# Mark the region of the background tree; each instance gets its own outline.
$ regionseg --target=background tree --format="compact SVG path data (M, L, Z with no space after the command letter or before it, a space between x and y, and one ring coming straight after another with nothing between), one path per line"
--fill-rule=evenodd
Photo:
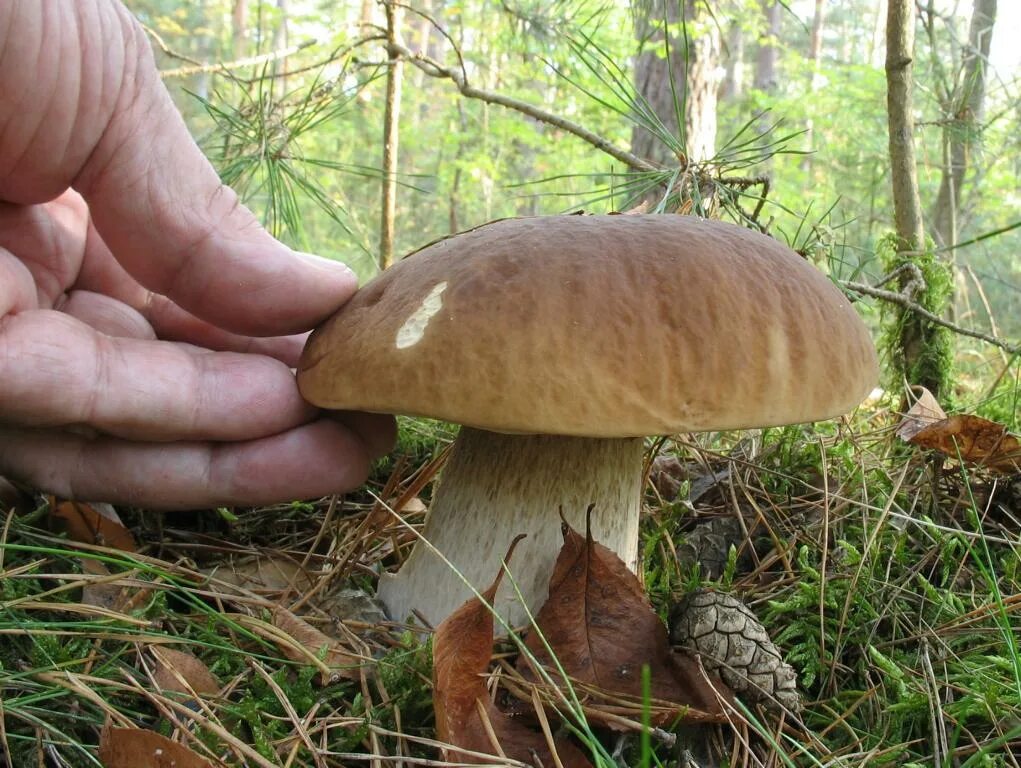
M986 70L997 12L997 0L974 0L967 41L959 67L949 76L949 81L937 82L942 113L942 135L944 160L938 193L932 213L933 233L938 246L951 247L957 243L958 220L966 171L980 142L984 112ZM934 14L930 4L927 15L930 31Z
M887 19L887 44L886 59L888 124L895 227L894 253L885 260L903 294L933 315L939 316L946 311L950 296L950 276L936 261L926 242L914 147L913 85L915 25L914 4L909 0L889 0ZM924 386L937 397L948 393L952 363L949 336L946 328L935 325L928 319L906 307L894 307L895 320L890 333L894 341L890 345L895 371L910 384Z
M715 154L717 123L716 111L721 43L719 23L704 0L653 0L633 5L635 30L639 43L634 70L636 89L666 130L682 138L687 158L696 162L709 159ZM670 151L655 133L640 125L632 130L631 151L638 156L662 164L676 163L677 159L669 157Z

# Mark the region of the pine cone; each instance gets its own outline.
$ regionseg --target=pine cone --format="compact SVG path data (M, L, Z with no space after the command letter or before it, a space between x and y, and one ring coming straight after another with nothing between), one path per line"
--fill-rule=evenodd
M706 669L719 672L725 683L748 701L761 701L772 708L783 708L796 712L801 708L794 669L787 664L759 621L747 607L733 596L703 588L690 594L674 606L669 620L671 642L691 652L699 654Z
M714 516L696 524L692 530L684 535L681 544L677 545L676 556L678 561L682 566L689 567L697 563L701 566L701 572L705 579L714 580L720 578L726 567L731 546L739 547L744 540L745 534L740 522L734 516ZM740 572L746 569L752 562L747 546L739 552L737 565Z

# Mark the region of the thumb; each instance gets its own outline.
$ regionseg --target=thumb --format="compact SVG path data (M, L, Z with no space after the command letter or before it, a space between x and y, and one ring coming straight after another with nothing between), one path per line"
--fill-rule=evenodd
M271 237L218 176L195 143L161 81L144 30L118 0L52 0L46 3L16 3L0 25L6 26L7 40L22 40L19 61L32 63L32 68L0 60L0 91L27 94L39 72L55 73L47 98L24 101L36 114L8 122L33 126L34 134L23 138L23 144L38 151L37 163L23 163L14 177L25 189L33 186L24 173L45 175L36 185L59 193L61 182L78 190L88 202L95 226L116 258L144 287L166 296L203 319L233 332L254 335L286 334L308 329L346 300L357 287L353 273L337 263L297 254Z

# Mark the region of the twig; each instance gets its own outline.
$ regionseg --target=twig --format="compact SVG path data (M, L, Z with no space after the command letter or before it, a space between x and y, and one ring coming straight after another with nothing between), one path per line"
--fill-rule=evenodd
M357 38L346 44L333 49L326 57L288 71L286 76L293 76L316 70L322 70L325 66L346 56L356 49L372 42L385 40L385 34L374 34ZM254 78L246 78L236 77L237 81L246 84L283 77L284 73L265 72Z
M172 58L187 62L191 64L201 66L202 62L179 52L171 48L155 29L143 23L141 25L144 31L149 35L164 54Z
M745 191L754 186L762 186L762 192L756 199L756 205L751 215L747 217L751 223L758 225L758 219L764 206L771 187L770 177L763 175L758 176L742 178L732 178L720 179L720 182L726 186L739 189ZM759 225L761 230L765 230Z
M181 67L174 69L162 70L160 74L163 79L186 77L204 73L228 71L268 63L289 57L316 44L316 40L310 39L296 45L276 51L228 62L216 62L203 64L197 62L192 66ZM184 58L177 54L169 53L178 58Z
M578 137L637 172L656 172L662 169L615 145L607 139L570 120L544 110L529 103L498 93L477 88L469 83L464 72L453 67L447 67L425 54L413 51L398 43L389 47L399 53L415 66L431 77L451 80L464 97L476 99L517 111L539 121L561 129Z
M907 296L902 293L880 289L859 282L847 281L839 281L840 285L850 291L874 297L892 303L917 314L933 323L949 329L958 334L978 339L1004 350L1008 353L1014 355L1021 353L1021 343L1012 343L983 332L962 327L938 316L914 302Z

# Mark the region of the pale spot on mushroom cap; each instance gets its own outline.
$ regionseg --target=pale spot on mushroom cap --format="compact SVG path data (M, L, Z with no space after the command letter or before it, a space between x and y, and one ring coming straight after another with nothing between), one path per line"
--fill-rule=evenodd
M420 341L431 318L437 314L442 307L442 294L447 286L447 282L443 281L435 285L419 306L407 319L398 330L396 337L396 349L403 349L413 346Z

